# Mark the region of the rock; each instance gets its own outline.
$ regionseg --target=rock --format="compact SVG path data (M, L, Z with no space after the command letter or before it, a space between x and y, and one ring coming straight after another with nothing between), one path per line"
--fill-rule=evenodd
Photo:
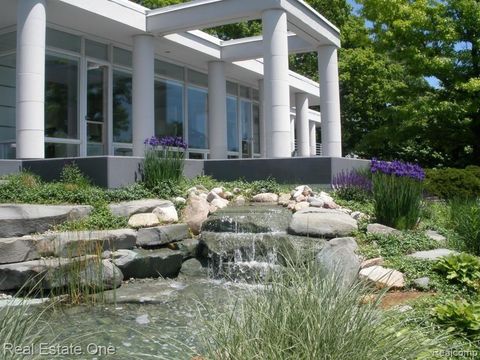
M293 198L296 198L302 195L305 197L307 197L314 193L312 191L312 190L309 186L305 185L300 185L295 188L295 190L293 190L291 194Z
M186 204L186 199L182 197L175 197L173 201L175 205L182 205Z
M289 233L296 235L331 238L348 236L358 229L357 222L348 215L339 211L326 209L314 208L308 208L299 211L294 214L288 229Z
M169 225L147 228L143 228L138 230L137 236L137 240L136 245L139 247L154 247L164 245L172 242L181 240L185 239L189 237L188 229L188 225L184 224L172 224L174 225Z
M37 242L37 250L43 256L49 256L53 255L59 257L76 257L89 254L98 254L99 251L114 251L120 249L131 249L135 247L137 235L136 231L129 229L118 229L116 230L94 231L64 232L56 233L50 233L33 237Z
M212 191L208 193L207 197L207 201L210 202L211 202L216 199L221 199L221 197L216 193Z
M167 204L162 206L156 207L153 211L153 215L154 213L157 217L160 223L173 223L178 222L179 218L178 219L178 214L174 206L172 205Z
M359 211L353 211L350 215L352 218L358 221L367 218L367 215Z
M246 200L244 196L242 195L240 195L236 197L235 201L235 205L238 206L244 206L246 204Z
M383 257L376 257L378 258L374 258L366 260L363 261L360 266L361 269L367 268L373 266L379 265L383 265L384 261Z
M56 288L64 288L71 282L72 276L75 282L80 282L81 286L86 286L99 289L110 289L120 286L123 279L121 271L108 260L103 260L95 256L84 256L84 257L68 259L62 258L43 259L11 264L0 265L0 291L18 290L23 287L28 288L38 288L50 290Z
M184 259L192 258L198 256L199 246L200 241L197 239L192 239L186 239L175 243L176 245L176 249L178 249L182 254Z
M243 191L239 188L234 188L233 191L234 195L235 193L236 195L241 193Z
M306 197L302 194L300 194L300 195L294 198L296 202L305 202L307 201L307 197Z
M223 198L227 200L232 200L234 198L234 194L232 192L228 192L228 191L223 194L224 195Z
M39 205L17 204L2 204L0 207L0 238L5 238L21 236L36 233L41 233L47 231L53 226L68 221L78 220L86 217L91 214L92 206L70 205Z
M199 233L203 223L207 218L209 214L209 204L206 199L204 199L198 196L194 195L189 197L187 204L183 212L182 218L188 225L190 229L195 235Z
M206 193L200 193L199 196L200 198L208 201L207 198L208 198L208 194Z
M306 201L302 201L302 202L297 203L294 208L295 211L301 211L299 210L305 209L309 207L310 207L310 203Z
M252 201L255 202L269 203L270 202L277 202L278 200L278 195L273 193L260 193L262 194L258 194L252 197Z
M173 206L172 202L167 200L155 199L145 199L143 200L139 200L131 201L116 203L109 204L109 208L114 216L130 217L135 214L146 213L150 213L156 208L162 206Z
M290 194L282 193L279 196L278 201L279 205L286 206L287 206L291 198L291 196Z
M402 233L400 231L390 227L381 224L375 223L373 224L368 224L367 227L367 233L375 234L388 235L390 234L397 235Z
M287 205L287 209L290 210L295 210L296 202L297 201L294 200L290 201Z
M425 230L425 235L431 239L443 244L446 243L446 237L440 234L436 231L431 230L427 230L426 232Z
M219 199L214 199L211 203L211 205L215 206L218 209L222 209L228 206L229 202L228 200L221 198L217 198Z
M133 228L138 228L151 227L156 226L160 224L160 222L156 214L150 213L141 213L139 214L135 214L131 216L128 222L128 225Z
M341 207L333 201L324 201L323 207L327 209L338 209Z
M314 198L309 198L309 202L311 207L323 208L324 204L324 201L320 199ZM313 200L310 200L311 199Z
M439 258L453 254L458 254L458 252L448 249L441 248L432 250L425 251L421 251L410 254L408 256L416 259L434 261L438 260Z
M360 268L360 260L358 256L355 252L357 250L358 246L354 238L349 237L345 238L337 238L330 240L322 250L318 254L316 258L317 263L326 276L333 276L345 286L349 286L354 283L357 278Z
M281 207L275 206L263 206L259 207L229 207L218 211L204 222L202 226L202 231L219 232L248 233L285 232L291 217L291 213L287 210Z
M392 288L399 289L404 287L405 285L404 275L400 272L396 270L387 268L380 266L375 265L375 266L370 267L360 270L360 278L373 283L379 288Z
M221 187L216 187L211 190L211 192L216 193L219 197L224 198L225 198L225 190Z
M183 262L182 267L181 265L180 273L186 276L195 277L207 277L208 275L208 268L206 264L202 264L202 262L197 259L193 258Z
M413 280L414 287L420 290L429 290L430 286L430 278L428 277L423 277Z
M216 206L210 203L209 206L209 214L211 214L215 213L218 209Z
M175 277L178 273L182 265L183 257L180 251L175 251L168 249L149 250L139 249L133 250L120 250L113 253L113 263L118 266L124 275L125 279L134 278L140 279L145 278L172 277Z
M40 255L37 250L36 242L33 238L29 236L17 238L6 238L0 239L0 264L5 264L12 263L23 262L31 260L39 259Z
M328 193L321 191L316 197L325 202L334 202L333 196L332 198Z
M400 313L404 313L413 310L413 307L409 305L400 305L395 307L394 306L394 310L398 311Z

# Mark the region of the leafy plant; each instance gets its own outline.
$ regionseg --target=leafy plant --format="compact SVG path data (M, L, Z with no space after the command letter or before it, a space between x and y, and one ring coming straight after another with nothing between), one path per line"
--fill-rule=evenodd
M454 282L458 282L471 288L477 288L480 284L480 259L472 255L465 253L453 254L440 258L436 263L435 270L446 275L446 278Z
M385 225L400 229L411 229L416 226L420 216L424 174L423 169L418 165L397 161L391 162L387 162L372 160L371 170L372 174L373 193L375 214L377 221Z
M152 189L159 185L166 180L178 181L183 177L184 157L184 151L187 147L187 144L179 137L174 137L168 136L160 138L154 137L145 140L145 145L150 147L145 150L145 157L143 163L143 181L147 189Z
M463 198L463 199L476 198L480 196L480 174L479 167L471 166L464 169L449 168L439 169L430 169L426 171L425 189L427 193L433 195L446 199Z
M90 184L90 182L82 172L79 168L75 162L65 165L62 170L60 177L62 183L67 184L72 184L80 186L86 186Z
M118 217L113 215L106 204L102 203L95 206L90 216L80 220L70 221L60 224L54 227L54 231L76 231L99 230L105 230L127 228L128 226L128 219L125 217Z
M458 245L460 249L471 252L477 255L480 255L480 200L466 200L456 199L449 202L451 226L458 235L461 241Z
M276 179L269 177L268 179L262 180L253 181L250 185L250 189L251 189L253 195L264 192L275 193L279 193L281 189L281 188Z
M456 301L447 301L443 304L436 306L434 310L434 314L439 321L468 334L476 333L480 332L480 303L476 302L469 302L463 299Z
M370 198L372 190L372 183L370 179L357 169L346 171L343 170L339 173L335 175L332 181L332 186L337 196L346 201L355 201L364 202Z

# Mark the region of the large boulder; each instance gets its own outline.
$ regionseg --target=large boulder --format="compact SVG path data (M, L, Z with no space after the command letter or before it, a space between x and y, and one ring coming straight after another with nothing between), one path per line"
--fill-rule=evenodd
M221 232L249 233L285 232L291 219L291 212L279 206L252 206L250 207L240 206L238 207L229 207L218 211L204 222L202 226L202 231Z
M188 225L192 233L196 235L200 233L200 230L203 223L208 217L210 210L210 205L206 199L200 196L193 194L191 194L188 199L185 209L184 209L182 218Z
M19 238L6 238L0 239L0 264L23 262L38 259L41 257L37 250L36 241L30 236L26 236Z
M78 220L88 216L92 210L92 206L74 205L40 205L18 204L4 204L0 206L0 238L16 237L36 233L41 233L49 230L52 226L60 224L67 221Z
M178 214L174 205L172 204L167 204L160 206L156 207L153 211L153 215L154 214L157 216L160 223L173 223L178 222L179 218L178 219Z
M118 229L114 230L94 231L65 232L51 233L43 235L35 236L37 249L42 256L46 256L53 255L59 257L76 257L88 254L97 254L103 251L114 251L120 249L131 249L135 247L137 235L136 231L131 229Z
M137 236L137 240L136 245L140 247L155 247L167 244L173 242L182 240L188 238L189 236L188 226L185 224L174 224L170 225L139 229Z
M101 289L111 289L120 286L123 279L123 275L121 271L108 260L103 260L93 255L76 258L57 258L43 259L11 264L0 265L0 291L6 291L17 290L21 288L28 288L45 289L49 290L57 288L63 288L68 286L73 283L78 284L82 287L87 287Z
M198 239L190 238L192 239L186 239L179 241L175 243L175 250L179 250L182 254L185 260L186 259L187 259L195 257L198 255L199 247L199 243L200 243Z
M310 207L299 211L294 214L290 223L288 230L290 234L326 238L345 237L350 235L358 229L357 221L352 218L348 215L340 211L335 210Z
M374 266L362 269L359 274L360 278L374 284L377 288L388 288L399 289L404 287L405 285L404 275L400 272L396 270L387 268L380 266L376 265Z
M170 277L175 277L179 272L182 265L183 257L181 252L168 249L149 250L139 249L133 250L119 250L113 253L113 263L120 268L126 279L133 278L147 278Z
M208 267L206 263L194 258L192 258L183 262L180 272L183 275L191 277L207 277L208 275Z
M118 216L126 217L130 217L135 214L144 213L148 213L152 212L155 208L165 206L173 206L173 203L171 201L158 199L145 199L139 200L131 201L116 203L109 204L109 208L113 215Z
M138 213L140 214L135 214L131 216L128 222L128 224L130 227L138 229L139 228L151 227L156 226L160 224L159 218L155 214L151 213Z
M357 279L361 263L359 256L354 252L357 250L358 246L354 238L347 237L345 238L336 238L329 241L318 254L316 257L316 261L323 275L337 279L345 286L349 286Z

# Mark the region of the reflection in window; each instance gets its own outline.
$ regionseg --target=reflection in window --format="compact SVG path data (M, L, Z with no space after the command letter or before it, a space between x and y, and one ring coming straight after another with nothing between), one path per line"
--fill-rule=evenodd
M166 136L166 135L183 137L183 124L184 114L183 85L173 81L155 81L155 134L158 136Z
M203 149L207 149L207 127L208 105L208 94L207 90L193 87L188 88L188 142L190 148Z
M227 99L227 128L228 146L228 150L230 151L239 152L238 139L238 125L237 102L237 98L228 96Z
M45 143L45 158L56 158L77 157L78 155L78 144L50 143Z
M260 116L259 105L255 103L253 105L253 149L256 154L260 153Z
M15 150L13 146L16 138L16 122L15 118L16 98L16 59L15 54L11 55L0 57L0 159L10 159L15 157Z
M45 135L48 137L59 138L78 139L78 107L77 103L78 91L78 61L47 55L45 67Z
M117 71L114 71L113 76L113 141L121 143L131 143L132 141L132 75Z
M252 153L251 152L252 130L252 105L251 101L240 100L240 104L241 124L242 128L241 132L242 138L242 152L245 157L251 157Z

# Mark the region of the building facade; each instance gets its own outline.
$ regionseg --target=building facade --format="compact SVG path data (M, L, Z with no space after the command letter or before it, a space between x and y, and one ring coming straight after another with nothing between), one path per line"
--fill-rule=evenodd
M207 158L211 159L310 156L317 154L316 128L321 128L321 140L324 156L341 157L341 136L338 75L336 52L339 45L338 29L300 0L200 0L152 11L126 0L12 0L2 6L0 17L0 159L31 159L109 155L124 156L143 156L145 138L153 136L171 135L183 137L189 145L188 156L193 159ZM196 30L251 19L262 19L263 36L225 41ZM312 51L319 53L319 84L290 71L288 67L288 54ZM321 114L309 109L315 105L320 105Z

